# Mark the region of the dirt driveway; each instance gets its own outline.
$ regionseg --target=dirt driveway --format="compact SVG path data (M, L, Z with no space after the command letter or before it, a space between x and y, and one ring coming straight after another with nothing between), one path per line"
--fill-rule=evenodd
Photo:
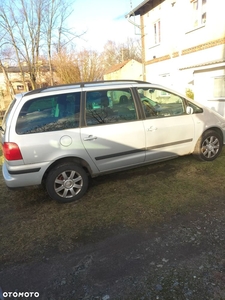
M225 299L225 199L213 199L208 207L204 207L199 211L194 211L191 215L181 216L175 216L167 223L137 231L123 230L118 234L96 243L91 243L81 246L71 253L61 255L50 253L45 257L40 257L31 262L5 267L0 271L0 283L3 293L4 299L41 299L45 300L100 299L104 300L113 299L180 299L193 299L197 300L216 299Z

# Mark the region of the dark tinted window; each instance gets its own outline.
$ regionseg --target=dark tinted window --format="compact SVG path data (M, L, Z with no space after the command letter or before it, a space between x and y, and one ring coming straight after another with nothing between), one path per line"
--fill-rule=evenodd
M185 110L184 103L183 99L179 96L171 93L167 91L158 89L144 89L139 88L138 91L140 99L142 103L146 118L167 117L185 114Z
M19 134L25 134L43 132L54 131L66 129L71 128L75 128L79 126L80 97L80 93L72 93L68 94L64 94L38 98L29 101L25 103L21 110L17 120L16 131Z
M117 89L113 90L105 90L86 92L86 123L88 126L102 124L108 124L126 122L137 120L137 115L135 105L131 91L128 89Z

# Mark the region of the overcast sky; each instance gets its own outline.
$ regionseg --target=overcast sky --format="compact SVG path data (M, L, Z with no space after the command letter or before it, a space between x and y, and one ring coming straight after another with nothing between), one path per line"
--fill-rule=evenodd
M77 46L83 48L101 51L108 40L116 41L117 43L126 42L127 37L135 38L139 38L137 29L135 30L133 25L125 18L125 15L140 4L144 0L75 0L73 7L73 13L70 18L71 27L74 27L77 33L84 31L88 32L80 39L76 39ZM139 25L139 16L135 20Z

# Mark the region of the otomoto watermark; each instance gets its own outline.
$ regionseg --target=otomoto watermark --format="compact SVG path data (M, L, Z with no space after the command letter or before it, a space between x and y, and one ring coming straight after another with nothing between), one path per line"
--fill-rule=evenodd
M16 299L21 297L22 298L38 298L39 296L39 292L35 292L31 291L32 292L25 291L27 292L22 292L16 291L12 292L8 291L10 292L4 292L2 293L3 299L8 298L16 298Z

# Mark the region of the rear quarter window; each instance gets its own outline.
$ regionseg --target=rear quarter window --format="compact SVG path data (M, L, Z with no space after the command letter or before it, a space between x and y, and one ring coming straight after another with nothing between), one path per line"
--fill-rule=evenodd
M10 104L7 109L3 118L2 122L2 126L3 130L5 130L6 122L6 121L12 110L16 102L16 99L14 99Z
M44 132L55 131L71 128L75 128L79 126L80 97L80 93L72 93L66 94L56 95L38 98L27 101L23 106L18 117L16 127L16 132L19 134L24 134Z

